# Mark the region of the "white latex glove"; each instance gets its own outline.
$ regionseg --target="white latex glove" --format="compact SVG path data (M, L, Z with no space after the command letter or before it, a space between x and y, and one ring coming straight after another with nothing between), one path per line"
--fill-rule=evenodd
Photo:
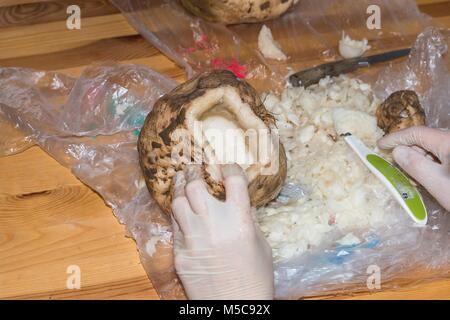
M202 178L199 165L186 166L185 172L178 172L175 178L174 199L172 205L173 214L175 267L187 295L191 299L273 299L274 292L272 251L270 247L252 216L248 191L248 183L245 174L238 165L222 165L222 171L226 192L226 201L222 202L210 195Z
M448 211L450 211L450 132L438 129L434 129L420 126L422 127L413 127L395 132L384 137L378 141L379 147L383 149L390 149L394 148L393 153L394 160L413 178L429 191L428 192ZM434 161L427 153L427 151L433 154L440 162Z

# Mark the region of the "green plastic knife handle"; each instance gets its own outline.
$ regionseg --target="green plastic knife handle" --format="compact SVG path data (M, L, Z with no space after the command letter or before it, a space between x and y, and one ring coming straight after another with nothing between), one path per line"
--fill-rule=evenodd
M384 159L377 155L373 154L368 154L366 157L367 161L375 168L389 181L391 185L401 197L408 208L412 217L417 223L426 224L427 220L427 212L420 194L417 189L403 173Z

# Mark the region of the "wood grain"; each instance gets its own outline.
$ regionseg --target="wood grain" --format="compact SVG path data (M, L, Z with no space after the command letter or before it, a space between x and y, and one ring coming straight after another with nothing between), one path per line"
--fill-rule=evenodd
M35 25L50 22L66 20L68 15L66 11L69 5L78 5L82 14L81 17L84 18L114 14L119 13L119 11L106 0L75 1L71 0L61 0L59 1L50 1L46 2L30 3L19 5L3 7L0 6L0 27L22 26L29 25Z
M76 179L69 170L61 166L36 146L23 153L0 159L0 223L0 298L72 298L93 296L96 292L104 298L126 298L130 292L135 292L141 298L156 298L156 294L141 267L134 240L125 237L123 228L112 215L110 210L99 196ZM67 267L71 265L78 265L81 269L81 290L66 290Z
M6 67L18 66L43 70L60 70L66 73L74 75L78 75L84 67L95 61L115 61L123 63L130 63L146 65L161 73L165 74L181 82L185 77L184 72L165 56L161 55L159 51L140 36L129 36L125 37L118 37L110 39L104 39L71 49L55 52L15 58L11 58L0 60L0 65ZM48 64L47 61L52 61L52 64Z
M62 186L82 186L83 184L63 166L59 165L57 161L46 155L39 147L33 147L25 152L9 157L0 157L0 175L1 179L0 186L0 196L24 196L29 194L45 192L56 189ZM28 174L18 175L19 172L24 173Z
M0 6L11 6L25 4L34 3L38 3L43 1L41 0L0 0Z
M157 295L141 266L134 241L125 237L124 227L119 224L101 198L72 175L69 170L63 167L37 147L33 147L20 154L0 159L0 299L158 299ZM0 66L19 66L47 70L57 70L74 75L79 75L83 68L94 61L107 60L144 64L179 81L185 80L183 71L139 36L107 1L70 1L0 0ZM340 299L450 299L450 278L401 291L385 291L336 297ZM418 0L421 10L435 17L442 23L450 26L450 1L434 0ZM83 27L81 31L68 31L65 27L65 6L68 2L83 6ZM73 264L80 266L82 285L80 290L66 290L67 267Z
M119 37L95 41L86 45L79 46L72 49L68 49L56 52L39 54L33 55L30 59L30 56L8 58L1 60L1 66L10 67L19 65L23 67L34 68L39 68L45 70L60 70L80 66L84 66L89 64L93 61L103 61L107 60L122 61L151 57L156 55L160 55L158 50L140 36L136 35L137 36ZM44 63L47 61L52 61L52 64Z
M37 25L31 25L15 27L4 27L0 35L0 42L2 46L0 53L0 59L33 55L52 52L69 49L95 41L111 38L131 35L135 35L136 31L126 22L121 14L114 14L98 17L89 17L82 19L82 26L80 30L69 30L67 29L65 20L45 23Z

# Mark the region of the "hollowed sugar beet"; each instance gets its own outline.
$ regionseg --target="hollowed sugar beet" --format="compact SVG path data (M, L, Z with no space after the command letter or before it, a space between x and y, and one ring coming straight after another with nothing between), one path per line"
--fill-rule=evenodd
M229 156L229 150L237 150L238 141L242 142L244 157L249 162L229 161L224 163L237 162L243 167L248 177L250 198L252 206L261 207L278 195L286 176L286 158L284 149L277 136L274 118L265 108L256 91L245 81L237 79L233 73L225 70L216 70L203 73L181 85L159 99L147 117L139 136L138 147L140 162L148 189L161 208L168 214L171 210L173 185L172 180L176 172L184 169L187 163L201 164L204 178L212 195L221 200L225 199L223 180L219 164L225 161L219 155ZM211 142L210 127L218 132L229 132L236 133L237 140L224 140L224 150L213 149L218 145ZM266 144L262 143L266 137Z

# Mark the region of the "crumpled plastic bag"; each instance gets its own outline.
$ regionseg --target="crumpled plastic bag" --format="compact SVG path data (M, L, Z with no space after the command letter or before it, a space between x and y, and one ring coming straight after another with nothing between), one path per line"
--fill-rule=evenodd
M289 73L329 61L339 59L338 42L344 30L354 39L366 38L370 40L371 54L411 46L418 34L434 22L419 11L414 0L338 0L302 0L281 17L261 23L243 24L228 26L207 22L190 14L175 0L110 0L114 5L119 8L136 30L168 57L184 68L189 78L199 72L211 69L222 68L231 70L239 77L244 77L260 92L268 90L281 92L285 85L285 78ZM278 61L264 58L258 49L258 34L263 24L270 28L276 41L280 44L282 50L289 58L285 61ZM381 30L367 28L368 6L379 6L381 14Z
M0 68L0 154L6 155L21 151L33 144L37 144L64 166L69 167L77 177L101 195L130 235L136 240L143 266L161 297L166 299L185 298L184 292L176 275L173 264L170 223L147 191L139 165L136 145L138 133L146 115L160 96L175 87L175 82L143 66L112 64L99 64L88 67L78 79L56 73L17 68ZM227 27L202 21L185 13L172 1L114 1L138 30L166 54L186 69L188 76L212 68L227 68L247 79L261 92L268 89L279 91L284 87L286 75L291 71L336 58L336 47L342 28L355 38L369 37L375 50L382 51L412 45L416 35L433 22L420 13L412 0L370 1L370 5L379 3L386 23L381 34L361 27L368 1L340 1L338 6L333 0L303 1L280 19L266 22L290 58L284 63L266 61L255 49L255 40L261 24ZM380 266L383 289L413 284L434 278L449 276L449 244L450 216L427 195L426 202L429 213L429 224L423 228L414 227L409 219L380 230L361 230L363 241L360 245L317 248L310 253L276 265L276 298L287 298L366 291L367 269L369 265ZM355 74L373 85L378 97L383 98L395 90L408 88L420 92L429 126L449 128L449 31L429 27L418 37L409 60L360 71ZM201 44L211 38L212 46ZM300 40L291 44L290 37Z
M139 165L137 149L137 138L146 116L158 98L175 87L177 83L146 67L137 65L123 65L110 63L88 66L78 79L53 72L44 72L18 68L0 68L0 115L4 120L0 124L3 142L0 154L7 155L24 150L21 146L37 144L61 164L71 169L74 175L98 193L112 209L119 222L126 225L127 234L136 240L143 265L161 296L167 298L184 297L183 290L176 279L172 259L170 223L150 196L145 184ZM151 257L148 253L153 242L158 248L158 254ZM15 130L10 136L10 126Z

